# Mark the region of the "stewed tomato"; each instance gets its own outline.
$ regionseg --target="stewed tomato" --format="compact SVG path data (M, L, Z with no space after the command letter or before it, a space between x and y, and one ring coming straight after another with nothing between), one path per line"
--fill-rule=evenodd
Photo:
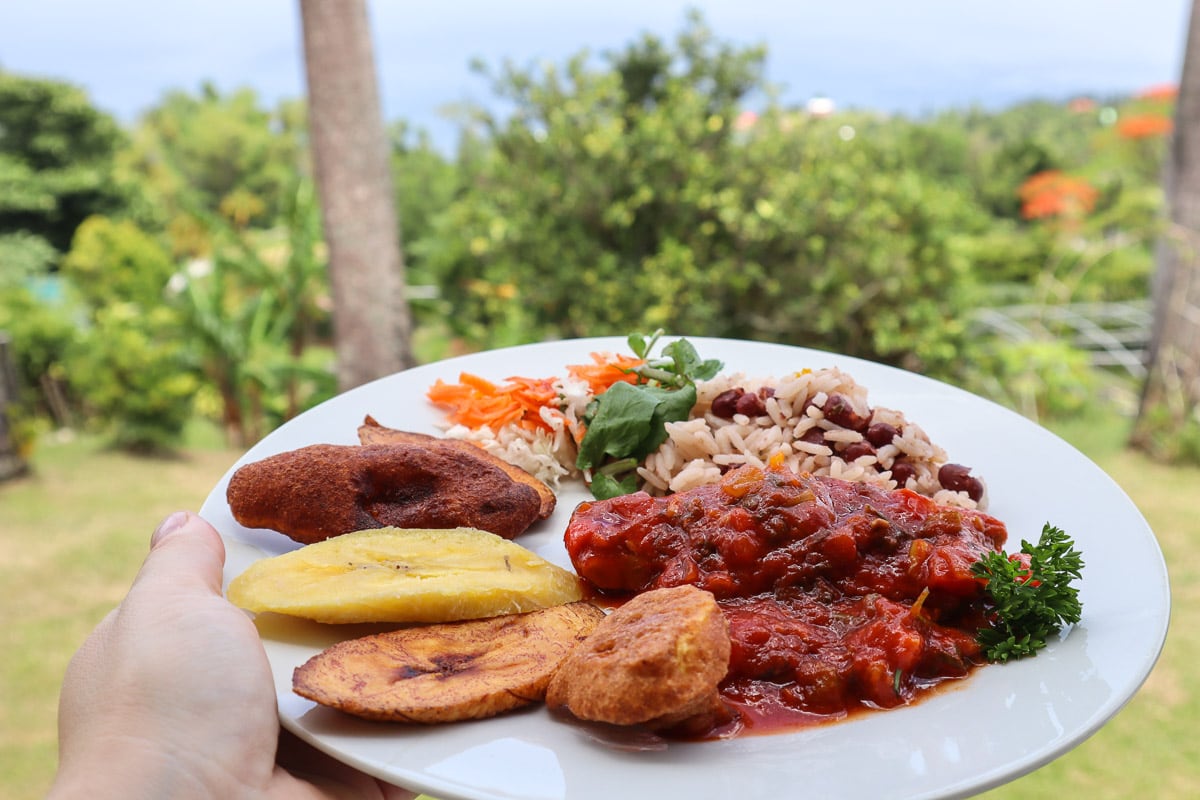
M907 703L932 684L965 675L982 660L974 636L982 621L982 587L969 568L986 552L1000 549L1008 534L1003 523L983 512L943 506L913 492L794 473L784 467L746 467L729 472L717 483L660 499L641 493L579 505L567 529L564 542L577 572L599 592L621 596L660 587L692 584L714 593L728 620L734 650L722 692L750 723L778 714L799 721L843 715L861 707L885 708Z

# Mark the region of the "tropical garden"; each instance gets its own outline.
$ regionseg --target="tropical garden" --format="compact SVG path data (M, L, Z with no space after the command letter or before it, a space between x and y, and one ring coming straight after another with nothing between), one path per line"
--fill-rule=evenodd
M625 49L532 71L512 64L480 69L506 113L473 108L455 153L444 153L399 120L392 128L392 165L418 357L549 338L624 333L642 328L793 343L879 360L967 386L1035 415L1073 414L1121 376L1092 370L1088 352L1053 328L1052 314L1026 321L1024 337L1000 336L978 323L981 308L1145 302L1161 227L1163 155L1172 117L1174 89L1157 87L1135 97L1034 101L998 111L971 109L912 119L851 110L824 116L779 106L763 78L765 52L722 44L697 20L671 44L648 36ZM0 73L0 261L0 327L11 339L23 394L9 412L13 430L26 448L43 432L64 425L102 431L118 446L151 449L176 445L189 419L210 418L241 446L336 390L330 371L330 306L326 263L301 101L266 109L250 90L172 92L131 127L122 127L68 85Z
M917 371L990 397L1057 430L1080 432L1117 467L1144 373L1135 366L1149 333L1150 285L1164 228L1163 167L1177 98L1174 86L1152 87L1134 96L1035 99L1004 109L960 108L916 119L855 109L828 112L784 106L764 77L766 51L723 43L699 18L691 18L671 42L647 35L620 49L544 66L476 65L496 103L462 110L462 137L450 151L398 119L389 127L391 163L416 361L542 339L652 331L775 341L836 351ZM336 393L329 273L303 101L268 107L249 89L223 93L209 86L171 92L132 125L118 124L75 86L0 70L0 341L12 371L5 421L11 447L31 473L62 468L86 483L90 457L139 481L171 478L181 453L205 463L214 481L235 454L283 422ZM1151 438L1150 466L1193 485L1200 457L1200 426L1194 422ZM0 488L1 526L38 527L32 507L54 500L28 478ZM1064 321L1085 316L1091 338ZM64 430L97 445L62 444ZM1111 361L1114 342L1134 359Z

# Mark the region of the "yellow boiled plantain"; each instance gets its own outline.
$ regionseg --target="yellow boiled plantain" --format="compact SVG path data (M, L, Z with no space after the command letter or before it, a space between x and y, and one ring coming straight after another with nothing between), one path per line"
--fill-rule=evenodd
M542 700L552 674L569 651L587 636L605 614L587 602L575 602L526 613L459 622L412 627L337 643L294 670L293 689L297 694L346 713L373 720L431 724L485 718Z
M226 596L233 604L253 612L275 612L327 623L389 622L396 623L444 622L518 613L580 600L582 594L578 578L572 573L493 533L467 528L437 530L380 528L346 534L256 562L229 583Z

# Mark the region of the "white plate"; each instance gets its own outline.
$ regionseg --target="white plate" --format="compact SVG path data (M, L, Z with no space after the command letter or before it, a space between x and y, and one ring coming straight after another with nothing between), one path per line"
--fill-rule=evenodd
M967 680L911 707L857 716L849 721L786 734L678 744L656 752L627 752L597 743L579 728L554 720L540 707L484 721L429 727L409 727L360 721L305 701L291 692L292 669L351 631L301 622L259 626L274 673L283 725L322 750L375 776L441 798L553 800L693 798L940 798L968 796L1018 777L1063 754L1095 732L1133 696L1153 667L1164 642L1169 616L1168 576L1156 538L1135 506L1111 479L1078 451L1020 415L960 390L901 370L823 352L771 344L692 338L702 357L723 359L726 371L768 378L806 367L838 366L868 388L870 403L900 410L947 450L951 460L968 465L987 479L991 513L1008 523L1011 550L1024 538L1035 541L1047 520L1073 536L1086 561L1080 588L1084 619L1069 634L1032 659L985 667ZM424 397L437 377L453 382L462 370L497 379L562 375L566 364L586 362L592 351L628 351L623 339L612 338L565 341L511 348L456 358L402 372L340 395L282 426L246 453L236 465L316 442L356 444L356 428L368 413L385 426L436 433L443 416ZM228 546L226 581L254 560L295 547L281 534L243 529L232 519L225 498L227 473L200 511L222 533ZM517 540L546 558L570 567L560 536L575 504L586 496L581 486L562 491L557 512Z

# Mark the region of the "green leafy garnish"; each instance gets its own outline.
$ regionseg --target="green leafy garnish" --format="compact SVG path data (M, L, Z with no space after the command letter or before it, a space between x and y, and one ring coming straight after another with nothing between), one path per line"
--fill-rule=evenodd
M617 382L592 401L584 415L588 430L580 443L576 464L581 470L592 470L591 488L594 496L603 499L636 491L638 482L635 470L641 461L660 446L667 438L666 422L686 420L697 400L695 381L708 379L716 375L724 365L718 360L702 360L692 344L685 339L676 340L664 346L660 357L651 357L651 352L662 335L660 330L649 336L631 334L627 339L631 349L645 363L631 370L637 377L638 383Z
M986 581L985 590L991 609L992 625L978 632L977 640L984 650L985 657L994 662L1003 662L1032 655L1045 646L1048 637L1060 631L1063 626L1080 621L1082 610L1077 588L1070 584L1080 578L1084 563L1072 540L1062 530L1046 523L1036 546L1022 539L1021 551L1010 556L995 552L986 554L972 566L972 574Z
M679 339L664 346L662 355L656 359L649 356L654 346L663 334L661 328L648 338L639 333L629 334L627 341L632 351L647 363L632 370L646 382L654 381L664 386L679 388L693 384L697 380L708 380L715 376L723 366L723 362L715 359L701 360L693 345L685 339Z

